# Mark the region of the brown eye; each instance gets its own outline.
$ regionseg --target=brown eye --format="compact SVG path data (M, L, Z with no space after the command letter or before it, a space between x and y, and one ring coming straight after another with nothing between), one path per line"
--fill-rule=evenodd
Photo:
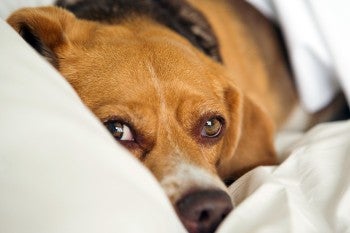
M130 129L127 125L117 121L108 121L104 123L104 124L110 132L117 140L124 141L134 141L134 137Z
M201 134L203 137L207 137L212 138L216 137L219 135L220 135L222 128L222 120L217 117L215 117L206 121L202 129Z

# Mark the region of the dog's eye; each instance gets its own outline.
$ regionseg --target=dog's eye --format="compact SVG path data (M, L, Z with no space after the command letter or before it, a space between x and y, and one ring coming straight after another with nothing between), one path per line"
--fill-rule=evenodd
M222 129L222 120L219 118L217 116L206 121L202 129L201 134L203 137L207 137L212 138L217 137L220 133Z
M121 123L117 121L108 121L104 123L107 128L116 139L122 141L134 141L134 138L132 133L129 127L125 124Z

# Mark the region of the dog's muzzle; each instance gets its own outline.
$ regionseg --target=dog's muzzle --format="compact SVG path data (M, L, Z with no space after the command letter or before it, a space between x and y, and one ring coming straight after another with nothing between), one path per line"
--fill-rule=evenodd
M233 208L230 197L224 191L220 190L199 190L201 191L192 192L186 195L177 202L175 207L178 214L181 220L185 226L187 230L191 233L210 233L215 231L218 226L229 213Z

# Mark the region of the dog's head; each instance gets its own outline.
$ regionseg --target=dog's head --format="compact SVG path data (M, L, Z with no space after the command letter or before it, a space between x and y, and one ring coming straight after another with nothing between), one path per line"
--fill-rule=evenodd
M163 187L185 225L192 232L211 232L232 208L230 199L226 193L226 188L222 180L237 177L254 166L274 162L272 142L272 124L262 109L243 93L234 82L235 75L227 71L224 67L205 55L180 35L146 18L133 18L115 25L110 25L77 19L73 14L59 8L47 7L48 8L23 9L13 14L8 21L22 36L31 45L54 65L71 84L85 103L101 120L114 137L151 170Z

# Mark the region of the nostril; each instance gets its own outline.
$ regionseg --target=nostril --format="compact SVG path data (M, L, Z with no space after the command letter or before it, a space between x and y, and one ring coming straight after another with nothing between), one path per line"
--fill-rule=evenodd
M208 220L210 216L209 214L209 210L204 210L200 213L198 221L201 222L207 221Z
M232 204L229 196L224 192L220 190L203 190L188 194L178 201L176 205L176 209L181 220L187 229L190 233L195 232L201 232L205 233L214 232L217 227L229 213L233 209Z

